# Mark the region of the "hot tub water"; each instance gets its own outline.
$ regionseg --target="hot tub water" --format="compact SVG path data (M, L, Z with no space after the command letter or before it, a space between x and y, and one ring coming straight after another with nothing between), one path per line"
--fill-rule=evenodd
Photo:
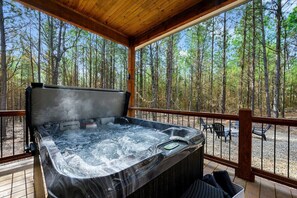
M170 135L163 133L159 130L136 125L124 125L109 123L105 125L100 125L96 128L86 129L67 130L63 131L57 130L52 136L54 142L62 155L64 160L68 166L68 170L63 170L74 176L101 176L122 170L130 167L137 163L138 163L145 159L161 152L156 146L163 142L169 141Z

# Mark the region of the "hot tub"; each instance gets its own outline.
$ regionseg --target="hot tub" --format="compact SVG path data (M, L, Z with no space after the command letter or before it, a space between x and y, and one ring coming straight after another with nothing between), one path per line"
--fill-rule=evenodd
M49 197L167 197L179 197L193 181L203 176L203 152L204 136L195 129L126 117L129 98L129 93L120 91L51 86L40 84L33 84L27 90L27 120L30 127L31 140L39 151L48 194Z

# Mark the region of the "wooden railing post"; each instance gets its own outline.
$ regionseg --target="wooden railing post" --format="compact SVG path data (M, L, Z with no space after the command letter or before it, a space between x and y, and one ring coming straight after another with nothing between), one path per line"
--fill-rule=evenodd
M254 181L255 177L253 173L252 172L251 164L252 160L252 111L249 109L240 109L239 112L239 140L238 161L238 167L235 171L236 176L243 179L250 181Z
M132 44L132 46L129 46L128 53L128 83L127 81L128 87L128 91L129 91L131 95L130 96L129 106L132 107L134 107L135 103L135 48ZM128 116L133 117L135 117L135 110L128 110Z

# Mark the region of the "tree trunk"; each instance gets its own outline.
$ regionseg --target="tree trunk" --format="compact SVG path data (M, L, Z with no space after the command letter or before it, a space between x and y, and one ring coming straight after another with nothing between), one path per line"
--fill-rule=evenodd
M248 77L247 83L247 87L248 91L247 89L246 105L247 108L250 108L251 102L250 103L251 95L251 77L250 79L251 75L251 67L252 67L251 63L251 59L249 58L251 55L251 44L249 41L248 46L248 54L247 67L248 65L247 70L247 79Z
M251 99L251 106L252 114L254 114L255 108L255 71L256 47L256 31L255 14L255 0L253 0L253 4L252 13L253 11L252 18L253 35L252 42L252 75L252 82Z
M35 82L34 75L34 70L33 55L33 51L32 47L33 49L32 43L31 28L30 26L30 35L29 40L30 44L29 42L30 55L30 59L31 73L31 82Z
M139 100L139 106L142 107L143 103L142 105L143 89L143 53L144 49L142 47L140 50L139 59L140 63L139 61L139 90L138 92L140 96L139 98L138 96Z
M101 70L100 83L102 88L105 88L105 79L104 81L105 75L105 55L106 41L104 38L102 42L101 53Z
M95 64L94 62L95 66L95 70L94 81L94 85L96 89L98 86L98 71L99 73L98 66L98 37L96 34L95 41Z
M156 108L156 101L157 103L156 95L157 97L156 89L157 85L156 78L156 69L154 65L154 63L153 48L152 44L149 46L150 50L150 63L151 75L152 85L151 83L152 93L152 101L153 99L151 106L152 108ZM152 116L154 121L158 120L157 119L156 113L153 113ZM156 46L156 48L159 48L157 46ZM157 49L155 49L157 50L159 49ZM156 58L157 60L157 57Z
M38 55L37 60L38 58L37 62L38 72L38 81L40 84L41 80L41 14L38 10Z
M48 15L49 32L48 55L49 62L48 69L48 75L47 73L48 79L47 78L48 83L49 83L53 81L54 62L54 53L53 55L54 47L54 31L53 18L49 16Z
M202 77L201 60L200 37L199 39L200 33L200 25L197 25L196 34L197 38L196 39L196 69L197 67L196 80L197 95L196 102L196 111L199 112L201 111L201 107L202 93Z
M59 28L58 37L57 54L55 56L55 62L53 71L52 76L52 84L56 85L58 84L59 72L59 66L62 56L61 50L62 42L62 35L63 23L64 22L60 21Z
M274 115L277 119L279 116L279 103L280 79L280 65L281 59L280 61L281 52L281 48L280 50L281 44L281 4L281 0L278 0L277 3L277 8L276 17L277 21L276 34L276 67L275 76L275 80L274 85L275 83L274 90L274 105L273 107Z
M167 55L166 60L167 64L166 77L167 81L166 86L166 109L170 109L171 107L172 86L173 62L173 44L174 38L172 34L168 39L167 42Z
M227 40L226 36L227 38L226 21L227 21L226 16L226 12L224 12L224 20L223 24L224 22L223 39L223 78L222 87L223 85L222 92L222 109L221 107L222 113L225 113L226 107L226 52L227 44Z
M92 34L88 34L90 35L89 42L89 87L92 87Z
M6 110L7 108L7 71L6 52L6 41L5 26L3 10L3 0L0 0L0 23L1 43L1 101L0 110ZM6 118L2 119L2 123L0 123L2 128L2 133L3 137L6 137L6 123L5 119Z
M264 9L262 4L262 0L260 0L260 10L259 8L261 21L262 41L262 45L263 51L262 49L263 57L264 72L265 80L264 78L265 83L265 87L266 103L266 109L267 117L271 117L270 99L269 82L268 64L267 58L266 47L266 42L265 33L264 24L263 9Z
M286 72L287 62L288 62L287 60L289 55L288 51L287 34L286 27L284 27L284 58L283 75L283 81L282 98L282 117L285 118L285 114L286 98Z
M246 42L247 25L247 6L245 6L245 13L244 22L243 39L242 50L241 67L241 73L240 82L239 99L239 109L243 107L244 102L243 101L243 80L245 65L245 58Z
M212 29L211 46L211 72L210 89L210 97L211 103L210 108L210 112L213 112L213 102L214 104L213 99L213 81L214 65L214 44L215 24L215 20L214 22L215 17L213 17L212 22ZM192 71L191 72L192 74ZM192 90L192 87L191 88Z

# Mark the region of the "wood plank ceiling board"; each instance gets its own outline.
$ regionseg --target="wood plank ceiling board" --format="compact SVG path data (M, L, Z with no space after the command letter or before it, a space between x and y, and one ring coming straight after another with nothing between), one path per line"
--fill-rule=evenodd
M52 0L16 0L29 7L33 8L64 21L81 28L100 35L108 39L124 45L129 47L129 40L127 35L123 34L116 30L111 27L105 25L99 21L97 21L81 13L66 6L62 6L59 2Z
M235 2L242 2L247 0L37 0L16 0L28 6L39 10L87 30L102 36L118 43L128 46L139 46L176 29L203 16Z
M151 28L146 32L140 35L136 35L134 42L133 40L135 46L142 47L147 44L153 41L163 38L168 35L194 25L199 22L213 16L246 2L248 0L203 0L193 6L182 12L175 15L171 18Z

